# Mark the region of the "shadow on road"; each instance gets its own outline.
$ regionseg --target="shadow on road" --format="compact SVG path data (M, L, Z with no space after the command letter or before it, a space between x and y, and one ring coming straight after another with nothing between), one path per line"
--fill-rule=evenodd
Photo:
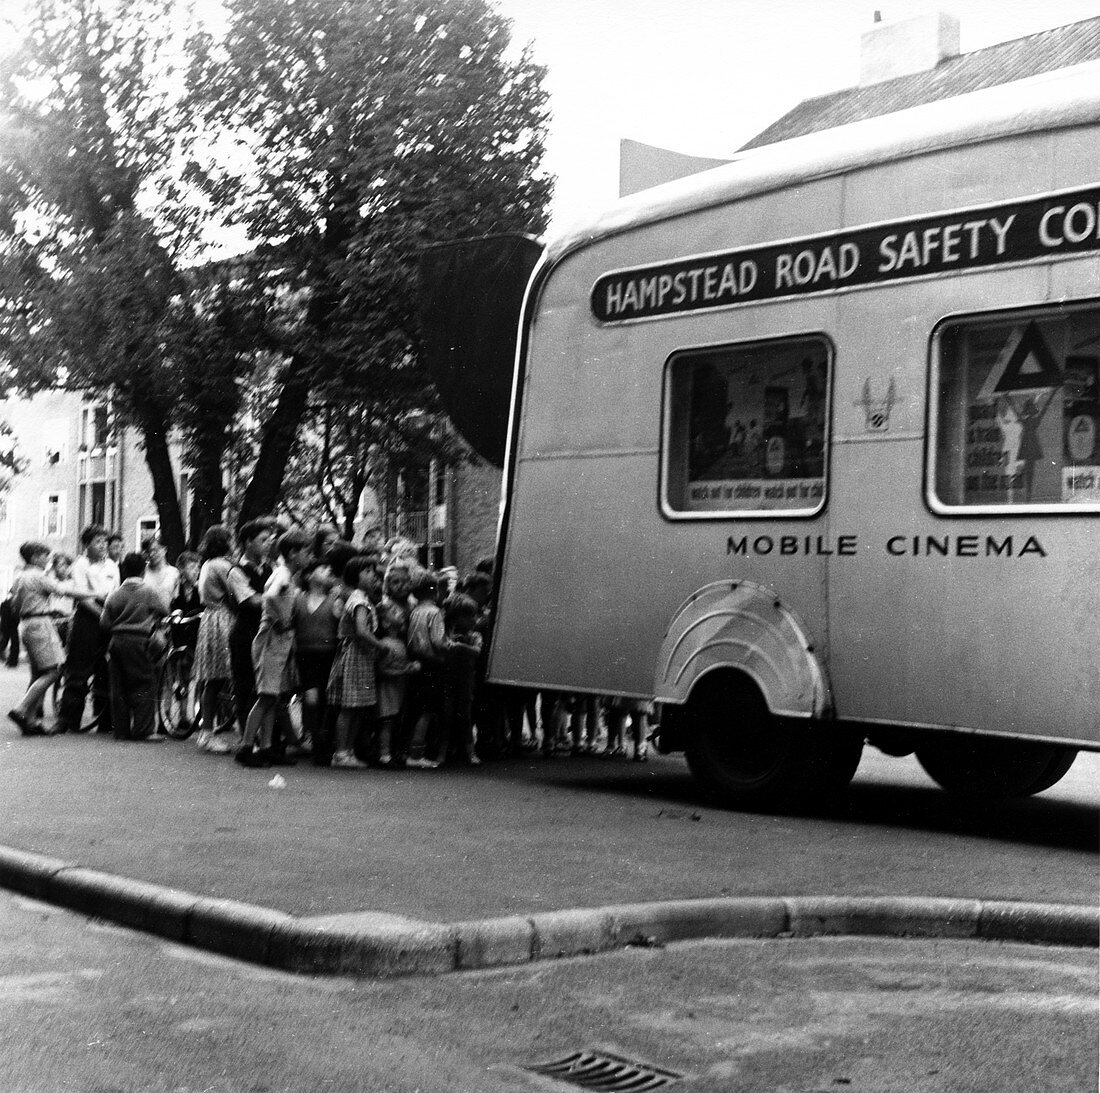
M934 787L856 782L835 802L814 811L786 809L778 814L806 817L817 816L835 822L977 836L1016 844L1100 853L1100 827L1095 806L1040 796L1006 801L966 800ZM724 808L695 782L685 768L669 769L663 763L646 768L628 767L594 769L592 762L574 762L542 768L542 780L559 788L624 796L696 808Z

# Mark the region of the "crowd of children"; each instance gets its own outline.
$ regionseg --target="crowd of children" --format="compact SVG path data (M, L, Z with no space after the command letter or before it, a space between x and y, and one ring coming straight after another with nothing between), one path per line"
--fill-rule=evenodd
M310 535L260 519L239 529L236 550L225 526L208 528L196 554L184 551L171 566L156 535L142 543L143 551L112 560L103 528L87 528L82 536L83 553L74 563L40 543L26 543L9 602L31 665L31 683L22 702L7 715L27 735L74 731L82 715L90 676L98 729L128 740L160 741L156 715L157 668L170 642L193 650L191 676L197 719L197 747L204 752L233 755L239 765L250 768L289 764L308 754L313 763L341 769L386 768L436 769L446 764L479 765L483 760L538 749L547 755L558 753L626 755L628 739L635 759L644 760L652 712L644 702L498 688L486 682L484 668L491 628L492 562L487 560L462 579L454 568L435 573L420 565L414 544L369 533L359 546L340 540L330 527ZM63 673L64 687L54 725L46 726L42 701ZM237 720L224 718L224 697L232 692Z

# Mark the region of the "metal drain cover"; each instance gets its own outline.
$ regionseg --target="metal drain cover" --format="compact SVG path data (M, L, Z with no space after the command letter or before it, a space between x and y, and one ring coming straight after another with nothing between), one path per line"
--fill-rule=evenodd
M644 1093L664 1087L683 1077L683 1075L604 1052L588 1051L577 1051L561 1059L545 1063L527 1065L524 1069L586 1089L607 1092Z

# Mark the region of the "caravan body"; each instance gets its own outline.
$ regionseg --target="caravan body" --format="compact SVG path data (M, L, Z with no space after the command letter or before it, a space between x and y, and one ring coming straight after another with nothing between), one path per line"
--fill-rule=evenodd
M1100 487L1100 67L1092 64L756 150L725 167L633 197L550 247L529 284L519 344L499 560L500 584L490 675L500 683L656 699L664 706L663 746L686 749L697 770L736 763L737 734L791 733L794 748L857 736L928 757L948 734L991 738L995 761L1003 741L1045 744L1045 774L1012 791L1031 791L1076 749L1100 743L1100 555L1096 543ZM710 780L738 794L738 772Z

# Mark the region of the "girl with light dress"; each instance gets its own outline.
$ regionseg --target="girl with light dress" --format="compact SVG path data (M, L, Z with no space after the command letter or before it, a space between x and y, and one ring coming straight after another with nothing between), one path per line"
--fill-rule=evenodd
M299 594L298 579L306 560L309 547L307 538L301 533L292 531L281 535L277 547L278 564L266 582L262 598L260 623L251 648L256 684L256 700L247 718L242 744L235 754L236 763L249 768L294 763L272 751L272 741L277 711L299 687L295 655L294 611Z
M229 751L229 745L217 739L215 732L218 706L222 692L230 686L232 676L230 664L229 635L235 616L232 605L234 600L228 577L233 568L231 539L228 529L220 524L207 529L199 545L199 553L203 560L199 576L199 595L203 610L197 635L193 679L198 687L201 723L197 741L198 749L221 755Z

